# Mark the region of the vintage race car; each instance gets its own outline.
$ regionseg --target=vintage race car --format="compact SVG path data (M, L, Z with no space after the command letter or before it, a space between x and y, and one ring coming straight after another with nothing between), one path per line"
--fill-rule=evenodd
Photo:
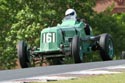
M40 44L39 48L34 48L28 47L28 46L25 41L19 41L17 45L17 52L20 64L22 68L26 68L31 66L29 65L38 58L41 62L45 60L43 59L50 60L51 60L53 64L59 64L64 60L62 59L68 56L68 57L72 58L75 63L79 63L83 62L84 55L88 55L86 54L91 53L94 51L98 50L100 51L100 55L103 61L110 60L112 60L114 56L114 50L113 41L111 35L107 33L105 33L95 36L93 34L92 29L89 24L85 23L82 19L73 19L69 17L65 17L62 21L62 23L61 24L57 24L57 26L53 27L49 27L44 29L41 31L40 40Z

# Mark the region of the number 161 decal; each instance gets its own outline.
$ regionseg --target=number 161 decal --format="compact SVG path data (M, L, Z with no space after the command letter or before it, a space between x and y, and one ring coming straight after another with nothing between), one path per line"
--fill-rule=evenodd
M41 36L43 37L42 40L43 38L43 43L54 43L56 41L56 37L55 33L45 33Z

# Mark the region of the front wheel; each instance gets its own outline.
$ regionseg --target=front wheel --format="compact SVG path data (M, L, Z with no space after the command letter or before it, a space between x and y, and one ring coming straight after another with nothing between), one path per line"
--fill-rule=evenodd
M26 68L29 67L29 62L30 62L28 58L27 44L23 41L19 41L21 42L18 42L17 47L17 53L19 60L20 65L22 68Z
M73 57L75 63L81 63L82 61L80 57L80 40L79 36L74 36L72 40L71 47L71 54Z
M104 35L103 33L100 37L99 43L100 47L100 54L103 61L109 60L113 60L114 54L114 50L113 41L111 35L110 35L106 33Z

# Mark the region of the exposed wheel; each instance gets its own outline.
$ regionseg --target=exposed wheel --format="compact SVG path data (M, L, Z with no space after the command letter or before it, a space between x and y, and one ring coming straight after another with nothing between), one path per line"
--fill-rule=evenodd
M74 36L72 40L71 47L71 54L73 57L75 63L81 63L82 61L80 57L80 38L78 36Z
M19 60L20 65L22 68L26 68L29 67L29 61L27 53L28 53L27 50L27 45L24 41L20 41L19 43L18 41L17 48L17 52Z
M106 33L104 34L102 34L99 41L100 49L100 53L102 60L106 61L107 60L112 60L114 56L114 48L112 39L111 35L110 35Z

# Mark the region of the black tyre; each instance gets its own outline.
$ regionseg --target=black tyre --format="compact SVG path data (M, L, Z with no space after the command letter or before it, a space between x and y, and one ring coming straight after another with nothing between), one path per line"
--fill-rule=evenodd
M17 52L19 60L20 65L22 68L26 68L29 67L29 61L27 53L27 45L24 41L20 41L19 43L18 41L17 48Z
M80 40L78 36L74 36L72 40L71 47L71 54L73 57L75 63L81 63L82 61L80 57Z
M100 55L103 61L112 60L114 56L114 48L112 39L111 35L110 35L106 33L104 35L103 33L100 37L99 43L100 47Z

